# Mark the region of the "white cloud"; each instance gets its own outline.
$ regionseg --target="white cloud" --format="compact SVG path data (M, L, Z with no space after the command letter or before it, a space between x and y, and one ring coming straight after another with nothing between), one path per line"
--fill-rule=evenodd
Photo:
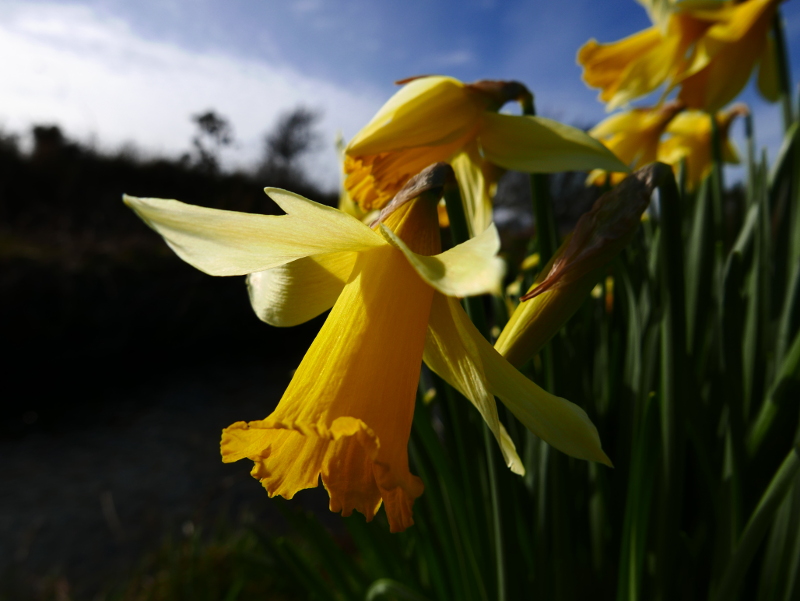
M121 21L102 16L86 7L50 5L6 5L0 12L0 53L4 58L0 73L0 121L7 130L21 131L36 123L57 123L73 136L85 139L95 136L106 148L132 142L149 153L175 155L188 150L194 128L189 116L212 108L231 120L239 145L227 152L226 163L232 166L248 166L260 156L262 134L270 129L279 114L301 104L324 112L320 126L329 146L312 159L316 179L330 187L336 185L339 173L332 142L338 129L348 138L367 122L383 101L371 90L348 90L329 82L306 77L284 66L232 57L219 52L199 54L165 43L139 38Z

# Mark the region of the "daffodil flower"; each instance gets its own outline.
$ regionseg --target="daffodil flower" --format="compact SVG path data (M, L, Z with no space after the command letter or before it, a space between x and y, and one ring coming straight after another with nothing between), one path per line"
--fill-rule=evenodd
M412 503L423 491L422 482L409 471L407 451L421 360L468 398L479 410L499 444L508 467L518 474L524 471L513 444L498 420L494 397L498 396L526 427L557 448L575 457L608 463L595 428L582 409L539 388L503 359L469 321L456 297L488 292L498 285L503 263L495 255L500 245L494 225L467 242L441 253L436 205L441 194L443 166L422 172L386 207L372 229L352 216L283 190L267 188L266 193L287 213L280 216L255 215L197 207L173 200L125 198L125 202L169 243L181 258L210 275L247 275L252 304L259 317L276 326L300 324L333 307L274 412L264 420L234 423L223 431L221 447L224 462L248 458L254 462L252 473L272 495L290 498L300 490L317 486L320 477L329 494L331 510L347 515L357 509L370 520L383 503L392 531L401 531L413 524Z
M758 79L759 90L767 100L776 101L779 95L775 45L770 33L772 23L781 0L749 0L742 2L729 4L724 13L726 18L716 22L697 40L691 63L676 81L681 87L678 98L690 108L712 112L717 111L734 99L745 86L756 64L760 64Z
M733 99L745 86L756 64L760 64L758 82L761 93L767 100L774 101L779 98L775 46L768 32L781 0L710 1L706 0L651 0L640 2L647 7L654 26L610 44L600 44L593 38L579 50L577 60L584 68L583 79L588 86L600 89L599 99L607 104L607 109L612 110L655 90L666 82L668 92L680 85L679 100L690 108L712 112L718 110Z
M654 25L646 29L613 43L601 44L592 38L578 50L577 61L584 69L583 80L588 86L600 89L598 99L606 104L607 110L611 111L652 92L668 81L675 81L688 65L686 57L695 42L721 17L727 3L721 2L642 2L647 8Z
M520 302L495 343L496 350L515 366L521 366L538 352L578 309L604 274L608 265L629 242L639 225L642 213L648 206L653 189L660 184L670 171L665 164L655 163L639 170L627 178L619 185L599 198L590 210L579 219L572 234L565 240L527 293L521 297Z
M682 162L687 167L686 188L693 191L710 173L713 166L711 116L705 112L695 111L688 111L679 115L669 123L666 129L667 138L661 142L658 151L658 160L671 165L676 169ZM718 133L720 138L721 159L725 162L735 164L739 163L738 152L729 137L730 126L736 117L748 114L746 105L738 104L716 115Z
M624 163L635 169L656 161L658 148L661 137L670 122L683 108L680 103L674 102L660 107L632 109L618 113L607 118L590 130L589 134L601 141ZM605 183L608 172L601 170L594 170L589 174L588 183L599 184ZM623 173L613 173L610 181L614 186L627 176Z
M498 110L508 101L530 99L530 92L518 82L482 81L467 85L451 77L427 76L398 83L406 83L349 143L345 151L346 189L362 209L381 208L400 190L411 177L430 164L439 161L452 163L460 187L471 235L475 235L486 229L491 221L491 197L499 175L505 169L529 172L551 172L600 168L618 171L627 171L606 148L580 130L541 117L500 114Z

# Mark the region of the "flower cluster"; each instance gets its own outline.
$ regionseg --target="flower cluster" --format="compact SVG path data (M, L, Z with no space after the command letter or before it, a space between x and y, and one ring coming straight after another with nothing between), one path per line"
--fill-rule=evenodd
M758 89L767 100L775 101L779 96L777 54L771 30L781 0L721 0L706 2L667 0L642 0L653 22L651 27L616 42L605 44L590 39L577 54L586 84L600 90L599 97L609 110L614 110L663 87L662 100L675 91L675 101L647 108L633 108L611 116L589 132L603 142L627 165L634 168L658 160L677 166L682 163L688 166L687 186L692 189L710 172L712 143L710 118L716 119L724 162L738 162L737 153L728 140L728 132L732 119L747 112L739 106L721 110L740 93L758 65ZM617 174L606 177L606 171L596 171L589 178L590 183L617 182L623 177Z

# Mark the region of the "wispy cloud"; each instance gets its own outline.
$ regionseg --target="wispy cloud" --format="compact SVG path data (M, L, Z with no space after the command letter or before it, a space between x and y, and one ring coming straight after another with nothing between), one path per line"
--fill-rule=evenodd
M432 58L431 64L441 68L446 68L458 66L468 65L475 62L475 56L470 50L456 50Z
M58 123L70 134L84 138L95 136L107 147L133 142L140 148L155 153L175 155L188 149L193 130L190 115L212 108L231 119L239 144L227 154L227 163L243 167L256 161L261 149L261 135L270 128L279 114L301 104L323 112L321 127L331 146L313 159L316 179L332 187L337 182L338 168L332 146L336 130L351 137L375 112L383 100L370 90L351 90L323 80L306 77L288 67L250 59L235 58L219 52L194 53L171 44L143 39L134 34L123 22L101 15L86 7L50 5L16 6L12 10L7 7L0 13L0 55L4 56L3 84L0 88L0 121L8 129L20 131L35 123Z

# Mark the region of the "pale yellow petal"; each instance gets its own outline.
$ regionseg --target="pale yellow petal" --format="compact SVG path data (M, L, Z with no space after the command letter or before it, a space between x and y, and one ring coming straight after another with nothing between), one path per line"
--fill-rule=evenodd
M301 258L281 266L248 275L247 283L251 304L258 318L271 325L279 327L289 327L303 323L319 315L332 307L342 290L351 272L357 256L355 252L340 252Z
M479 141L484 155L487 160L506 169L528 172L549 172L590 170L597 168L613 171L628 172L629 168L600 142L581 130L541 117L486 113Z
M124 196L123 200L152 228L162 235L171 248L185 261L208 274L221 276L242 275L272 268L305 256L342 251L357 251L386 244L382 238L367 226L351 216L283 190L267 189L267 193L288 214L279 216L252 214L195 206L172 200Z
M445 144L454 140L473 128L483 109L478 97L461 82L451 77L431 76L417 79L403 86L379 111L367 125L351 140L346 149L346 153L351 156L370 155L413 147Z
M426 256L415 253L393 232L381 224L380 231L387 241L403 252L411 265L423 280L440 292L449 296L463 297L487 293L499 293L505 266L503 261L496 256L500 246L500 242L496 227L492 224L479 235L440 254L432 256Z
M598 433L583 409L570 402L546 392L524 376L498 353L473 325L457 300L435 295L424 356L426 363L475 404L487 394L497 396L526 427L550 445L574 457L612 465L602 450ZM429 349L438 349L440 358L429 363Z
M474 341L468 336L462 334L463 325L453 317L449 303L453 303L460 308L458 301L436 293L433 302L423 358L426 364L435 372L458 390L477 408L498 442L506 464L514 473L523 474L525 470L512 441L499 421L495 399L489 391L481 362L473 360L478 354Z
M450 162L457 179L467 219L470 235L474 236L483 231L489 226L492 220L492 205L483 171L479 163L480 157L472 157L466 152L460 152Z

